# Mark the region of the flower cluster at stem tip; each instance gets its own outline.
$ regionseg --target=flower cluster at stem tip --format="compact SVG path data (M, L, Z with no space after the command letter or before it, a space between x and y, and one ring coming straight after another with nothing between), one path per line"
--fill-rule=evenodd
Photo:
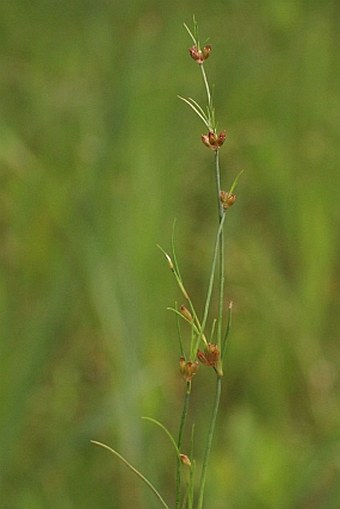
M197 361L191 362L193 361L186 361L183 355L180 359L179 363L180 371L182 375L186 382L190 382L195 374L197 373L199 366L198 362Z
M190 56L199 64L203 64L204 62L209 56L211 52L211 46L209 45L204 46L203 50L198 49L196 45L195 45L190 48L189 49Z
M208 131L210 132L206 135L201 135L201 139L204 145L211 149L215 151L219 149L222 146L226 139L227 135L226 136L226 131L221 131L218 135L213 132L214 131Z
M218 362L220 358L220 353L219 349L217 345L212 343L208 343L204 351L198 350L197 355L198 358L203 365L210 366L216 368Z

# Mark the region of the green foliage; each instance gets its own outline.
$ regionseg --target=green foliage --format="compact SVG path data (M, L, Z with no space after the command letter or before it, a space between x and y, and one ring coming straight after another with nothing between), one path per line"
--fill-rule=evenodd
M194 72L188 73L189 55L182 51L189 40L181 24L196 14L203 40L208 33L214 50L206 65L215 84L220 124L228 133L221 170L229 183L244 168L237 190L238 199L227 226L227 297L233 301L233 328L225 360L222 417L214 442L216 446L207 480L206 504L217 509L338 509L340 500L339 461L338 341L340 329L336 314L339 297L339 212L338 201L340 150L339 130L340 90L338 2L277 1L196 3L130 2L125 6L116 2L4 0L0 6L1 41L0 114L1 235L0 308L2 321L0 347L0 490L3 509L49 509L157 507L152 494L121 465L89 443L93 437L114 445L156 485L167 501L172 499L176 457L166 437L139 419L141 415L154 415L176 436L183 380L179 377L175 318L165 308L179 297L155 244L168 245L173 221L177 217L176 242L183 277L192 294L205 295L213 239L211 229L217 211L206 197L214 182L208 150L201 143L202 126L175 96L191 94L201 105L201 86ZM213 386L207 375L205 389L192 395L194 408L205 420ZM199 447L205 423L195 431L195 447Z

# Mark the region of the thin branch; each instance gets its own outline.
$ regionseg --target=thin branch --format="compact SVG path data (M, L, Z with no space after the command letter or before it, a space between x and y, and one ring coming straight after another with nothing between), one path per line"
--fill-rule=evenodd
M109 451L118 458L133 472L146 484L155 495L161 503L166 509L170 509L169 507L153 484L140 472L126 460L123 456L113 449L107 445L103 443L93 440L90 442Z

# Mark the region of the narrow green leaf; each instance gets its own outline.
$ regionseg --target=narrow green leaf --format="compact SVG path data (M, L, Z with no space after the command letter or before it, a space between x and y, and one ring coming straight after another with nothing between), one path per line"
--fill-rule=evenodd
M175 268L176 271L180 279L181 280L182 280L181 273L180 275L179 265L177 259L176 251L175 246L175 234L176 218L173 223L171 240L171 244L173 260Z
M193 110L203 122L208 129L210 129L210 126L208 121L200 112L196 107L194 104L193 104L187 99L183 97L178 95L177 97L183 101L190 106Z
M193 15L193 26L194 36L197 42L197 45L199 49L199 38L198 23L196 19L195 15Z
M186 23L183 23L184 26L189 35L192 40L194 44L194 45L198 47L198 42L195 38L195 36L194 36L189 28Z
M105 449L109 451L118 458L133 472L147 485L159 500L161 503L166 509L170 509L158 491L150 481L140 472L127 461L123 456L113 449L107 445L103 443L93 440L90 442Z
M176 309L171 307L167 307L166 309L173 312L187 322L192 328L194 330L196 334L201 336L201 332L200 331L194 323L195 322L191 321L187 318L179 311Z
M179 456L180 452L177 446L176 442L174 438L168 429L161 423L157 420L152 418L143 416L142 419L147 420L155 424L161 428L166 434L170 440L176 452L176 455Z
M215 342L213 340L213 338L214 334L217 321L217 319L215 318L212 323L211 331L209 341L211 343Z
M193 98L189 97L188 96L188 100L193 103L202 114L206 119L207 117L203 109Z
M176 324L179 341L180 350L181 356L185 358L185 353L183 343L183 339L180 324L179 316L176 316ZM178 311L177 301L175 304L175 309Z
M243 174L244 170L241 170L234 180L232 185L229 191L230 194L234 193L233 192L236 188L238 184L238 181L241 175Z
M222 362L226 351L227 342L231 331L232 321L232 302L230 302L228 309L228 320L225 334L223 339L222 346L221 354Z
M175 269L173 261L168 253L158 244L157 245L157 246L164 255L169 265L170 269L174 272L175 272Z

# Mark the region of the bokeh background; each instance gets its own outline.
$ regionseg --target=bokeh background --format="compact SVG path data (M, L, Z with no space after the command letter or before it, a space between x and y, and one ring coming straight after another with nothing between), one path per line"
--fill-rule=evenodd
M216 222L212 154L199 141L204 126L176 95L204 98L198 67L188 56L189 38L181 24L196 14L203 40L209 36L214 50L206 68L215 87L218 124L230 134L221 154L224 188L244 168L237 199L227 223L227 297L234 301L233 331L226 362L222 405L207 485L206 506L221 509L332 509L340 508L339 313L340 65L340 3L336 0L189 1L185 2L95 0L3 0L0 4L0 193L1 255L0 432L0 488L2 509L157 508L157 502L147 488L110 454L90 444L90 438L108 442L146 473L173 505L174 452L162 431L139 417L147 415L160 420L176 435L184 385L178 374L178 348L175 318L165 308L181 298L156 243L169 249L173 220L177 218L176 243L182 271L199 310L203 305ZM195 381L192 412L197 423L197 458L203 447L214 377L203 369Z

